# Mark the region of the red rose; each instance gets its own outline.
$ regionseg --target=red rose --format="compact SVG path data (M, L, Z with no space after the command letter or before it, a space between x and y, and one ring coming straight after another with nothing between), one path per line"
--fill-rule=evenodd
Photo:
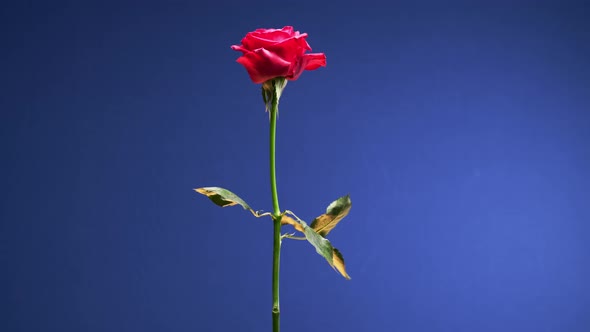
M307 33L300 34L299 31L294 31L292 26L287 26L281 29L258 29L247 34L241 41L242 45L234 45L230 47L234 50L240 51L244 54L236 61L245 67L251 79L255 83L262 83L268 80L278 77L284 77L290 80L295 80L301 75L304 70L314 70L322 66L326 66L326 56L322 53L311 53L305 54L305 52L312 49L306 41Z

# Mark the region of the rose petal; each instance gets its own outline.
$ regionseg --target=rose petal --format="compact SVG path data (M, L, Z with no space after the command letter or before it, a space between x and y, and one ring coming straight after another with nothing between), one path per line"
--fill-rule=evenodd
M304 54L309 47L308 43L302 38L293 37L276 44L263 47L271 52L276 54L285 60L291 62L295 61Z
M242 44L247 48L251 49L251 50L268 46L292 37L292 35L283 32L278 30L272 32L258 33L255 32L249 33L242 39Z
M263 28L256 29L255 31L251 32L252 34L253 32L260 33L266 33L270 32L281 31L291 34L293 34L293 27L291 26L284 26L284 27L280 29L276 29L272 28L271 29Z
M268 80L276 77L285 76L289 73L289 68L291 67L291 63L284 60L277 56L276 54L272 53L265 49L258 49L253 52L249 52L237 59L237 62L243 65L246 69L251 79L255 83L262 83Z
M294 34L294 29L293 26L284 26L281 30L288 33L292 35ZM298 31L295 32L297 34L300 32Z
M249 53L247 52L251 52L242 46L240 45L233 45L232 44L231 49L238 51L240 51L244 54Z
M326 58L325 54L321 53L313 53L309 54L305 54L301 57L299 59L290 69L288 77L286 76L288 80L297 80L304 70L314 70L322 66L326 66Z
M287 41L293 39L297 42L297 44L308 50L311 50L311 48L305 39L308 35L306 33L300 34L298 30L296 34L290 33L285 33L284 31L275 29L270 32L259 33L253 32L248 33L242 40L242 46L248 50L253 51L260 48L264 48L269 49L271 46L286 42Z
M286 26L281 29L258 29L246 35L250 35L263 38L264 35L269 36L263 39L274 40L273 37L281 38L282 37L286 38L298 35L299 31L294 32L292 26ZM278 39L279 41L283 39Z
M326 65L326 55L323 53L310 53L308 54L304 54L303 56L303 60L306 64L305 66L305 70L314 70L320 67L325 67Z

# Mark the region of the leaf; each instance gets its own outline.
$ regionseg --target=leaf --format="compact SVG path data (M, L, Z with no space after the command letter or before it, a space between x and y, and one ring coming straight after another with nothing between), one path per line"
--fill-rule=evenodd
M202 188L193 189L197 192L202 194L206 196L217 205L223 207L229 206L240 205L246 210L250 210L257 217L257 213L254 212L246 202L232 192L226 189L218 187L204 187Z
M342 276L349 280L351 279L349 275L346 273L344 260L342 254L335 248L333 248L333 263L335 268L339 271Z
M345 270L344 259L339 251L331 245L330 241L325 238L319 234L310 227L303 221L300 221L300 223L304 229L304 233L307 240L316 248L316 252L325 258L332 268L338 271L344 277L349 280L352 278L348 275Z
M307 225L305 222L302 221L300 222L304 229L304 233L307 240L316 248L316 252L325 258L332 267L333 265L333 248L330 242L326 239L320 235Z
M326 213L319 216L313 220L311 224L311 228L321 235L325 236L346 216L347 216L351 208L351 201L349 195L347 195L337 199L337 200L331 203L326 209Z
M305 232L303 226L298 222L294 219L286 215L283 215L281 218L281 224L284 225L289 224L287 225L292 225L296 230L301 232L303 233Z

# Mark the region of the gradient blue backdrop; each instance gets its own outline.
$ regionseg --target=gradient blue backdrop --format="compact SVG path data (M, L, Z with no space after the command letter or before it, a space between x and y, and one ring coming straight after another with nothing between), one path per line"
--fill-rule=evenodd
M0 331L270 331L272 224L237 208L218 208L191 189L215 185L230 188L257 209L271 210L268 170L268 116L264 111L258 86L253 84L229 47L254 28L290 25L307 34L314 51L327 53L328 65L289 84L281 102L278 130L278 181L281 206L309 221L339 196L350 193L354 205L350 214L331 234L331 241L343 252L352 281L343 280L306 242L289 241L282 246L282 331L555 331L590 332L590 114L590 10L587 4L559 1L532 4L483 2L459 5L355 2L216 2L176 1L148 2L23 1L1 8L1 216Z

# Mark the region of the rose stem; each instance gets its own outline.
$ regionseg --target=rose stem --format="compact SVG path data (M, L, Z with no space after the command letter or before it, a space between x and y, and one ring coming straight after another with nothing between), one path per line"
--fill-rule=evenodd
M272 106L270 110L270 177L273 208L273 222L274 226L273 243L273 265L272 286L273 306L272 310L273 332L280 332L280 313L279 290L279 273L280 259L281 237L281 214L279 206L276 181L275 158L276 119L278 111L278 97L275 89L273 89Z

